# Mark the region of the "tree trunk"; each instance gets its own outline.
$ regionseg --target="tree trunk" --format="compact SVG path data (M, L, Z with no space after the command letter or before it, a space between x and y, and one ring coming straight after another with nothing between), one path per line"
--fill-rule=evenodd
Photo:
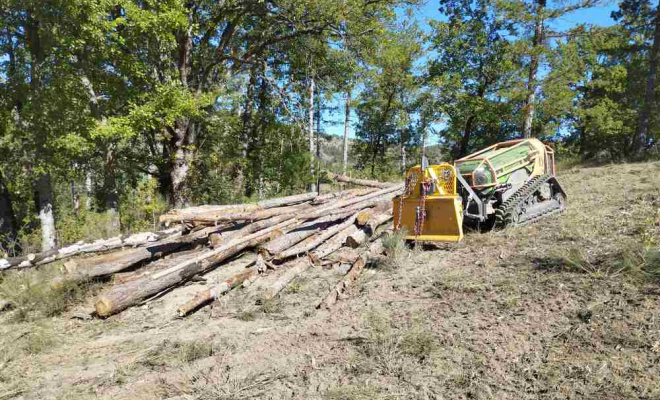
M167 255L193 245L206 243L210 234L218 230L218 228L210 227L184 236L167 238L151 243L146 246L98 256L79 260L72 260L64 264L71 273L54 282L59 282L67 280L78 280L108 276L120 272L144 262L161 258Z
M182 145L177 142L171 143L170 150L170 176L171 180L170 193L170 203L173 207L180 208L188 206L190 201L190 188L188 180L188 174L193 157L192 150L186 145Z
M333 290L329 292L325 299L320 304L316 305L318 309L323 308L329 309L336 303L338 298L348 287L350 283L358 279L359 275L364 267L367 265L367 256L363 255L358 257L354 263L346 276Z
M85 175L85 193L86 197L85 202L85 210L88 210L87 211L91 210L92 201L93 193L94 195L93 186L92 175L90 171L87 171Z
M649 134L651 119L651 113L655 100L655 83L658 65L660 65L660 5L658 5L655 18L654 39L650 54L649 70L647 76L647 83L645 91L644 102L641 110L639 114L639 120L633 141L633 156L640 157L644 153Z
M339 201L318 209L306 214L305 218L309 219L313 218L317 218L341 212L357 211L364 208L370 207L384 200L388 200L397 195L403 190L403 184L400 184L371 193L367 195Z
M320 137L322 117L321 111L322 103L322 98L319 92L317 96L316 109L316 131L315 135L316 147L316 160L319 165L320 170L321 154L321 144ZM321 177L317 176L316 181L316 188L318 193L320 194L320 178Z
M244 108L242 116L242 128L240 140L240 146L243 160L249 160L251 155L251 144L254 139L253 135L255 130L255 122L253 117L255 104L255 89L257 85L257 73L256 66L252 66L250 73L246 92L246 96ZM239 179L244 186L244 195L248 198L252 197L254 190L254 186L251 180L251 174L246 170L251 167L246 164L239 167Z
M537 5L534 35L532 42L533 46L531 56L528 75L527 91L527 95L524 118L523 133L525 138L530 138L532 134L532 127L534 118L537 84L537 79L540 60L539 47L544 43L544 21L541 15L546 5L546 0L537 0Z
M367 241L367 239L373 235L378 227L391 219L392 219L392 215L388 213L382 213L378 214L373 214L367 223L362 228L346 238L346 245L354 249L358 247Z
M9 249L15 251L20 249L13 248L9 248L15 246L17 235L15 216L12 205L11 196L3 177L2 173L0 171L0 248L8 253L9 253Z
M37 198L39 218L42 232L42 251L50 250L56 247L56 236L53 203L53 192L50 174L46 173L41 175L37 183Z
M109 217L109 225L107 229L109 233L114 233L119 231L118 197L116 182L116 162L114 145L110 145L106 153L106 158L104 167L103 188L105 211Z
M309 108L308 112L309 126L308 136L309 144L309 150L311 158L310 167L310 178L312 181L309 185L307 192L317 192L315 171L316 155L315 157L316 151L314 140L314 102L315 86L315 82L313 78L311 78L309 84Z
M348 89L346 94L345 113L344 129L343 142L343 174L347 176L348 160L348 134L350 122L350 114L351 110L350 106L351 100L351 91L352 90Z
M36 199L42 233L42 251L53 249L56 245L56 239L55 224L53 210L53 193L51 179L49 173L43 173L38 178L36 184ZM25 29L30 55L30 92L33 101L38 101L42 88L42 69L45 57L44 47L41 39L40 22L34 18L32 10L28 10L27 15ZM44 148L48 140L46 132L41 127L37 126L36 139L37 146L36 152L39 157L44 157L47 153Z
M456 158L462 158L468 154L469 144L471 137L475 115L470 115L466 121L465 129L460 146L459 153Z
M312 262L305 256L294 261L292 266L288 268L282 276L272 285L265 291L261 300L264 303L272 299L276 296L298 276L304 272L310 267L312 266Z
M404 175L406 171L406 162L407 164L406 155L405 142L403 130L401 131L400 146L400 175Z

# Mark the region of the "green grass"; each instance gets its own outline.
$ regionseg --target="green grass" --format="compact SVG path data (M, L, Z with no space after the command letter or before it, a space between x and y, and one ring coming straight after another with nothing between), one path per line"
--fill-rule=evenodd
M385 248L387 256L386 260L381 265L386 269L397 269L403 266L404 262L408 258L410 251L404 239L404 237L408 235L407 230L404 228L397 231L385 234L382 240L383 247Z

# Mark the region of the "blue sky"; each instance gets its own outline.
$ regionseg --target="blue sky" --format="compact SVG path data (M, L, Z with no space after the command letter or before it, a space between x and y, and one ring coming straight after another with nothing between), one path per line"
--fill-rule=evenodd
M618 9L618 2L614 1L606 1L603 5L586 10L579 10L556 21L552 27L558 30L564 30L569 29L581 23L586 23L603 26L609 26L615 24L610 16L612 11ZM331 134L343 136L344 126L343 127L344 115L344 102L342 97L337 95L333 104L338 111L333 113L325 112L323 118L325 123L321 130ZM443 17L438 10L438 0L428 0L424 5L418 8L413 11L413 16L423 28L428 29L428 20L439 20ZM349 136L354 137L354 124L356 120L354 111L351 116L351 125L349 131ZM433 143L434 138L430 138Z

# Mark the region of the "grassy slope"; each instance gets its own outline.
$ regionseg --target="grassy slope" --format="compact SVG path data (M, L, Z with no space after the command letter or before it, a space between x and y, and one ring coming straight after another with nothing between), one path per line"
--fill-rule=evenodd
M87 398L150 399L165 398L230 399L254 395L266 398L372 399L376 398L467 399L660 398L660 286L650 273L660 267L652 249L660 245L660 162L587 168L577 167L561 172L560 179L569 195L569 211L529 227L482 234L472 233L459 245L400 251L394 259L366 270L333 312L314 311L315 304L339 278L334 271L315 270L293 284L279 300L259 307L246 300L259 293L258 286L232 292L219 303L184 320L169 320L177 305L201 288L200 284L184 287L143 307L129 310L106 321L69 320L70 314L30 322L10 323L11 312L0 317L0 398ZM208 277L212 282L224 277L219 269ZM276 280L276 275L261 280L264 286Z

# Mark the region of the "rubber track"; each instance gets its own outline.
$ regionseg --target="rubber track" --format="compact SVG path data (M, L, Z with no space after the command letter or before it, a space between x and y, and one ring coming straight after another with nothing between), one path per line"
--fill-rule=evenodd
M550 176L545 174L533 178L520 188L499 208L496 211L496 227L504 228L513 224L512 218L512 213L516 210L519 204L530 196L534 194L535 191L539 189L541 185L547 182ZM544 209L538 213L531 215L526 215L526 219L514 225L516 226L524 226L535 222L543 217L561 212L565 209L559 205L554 205Z

